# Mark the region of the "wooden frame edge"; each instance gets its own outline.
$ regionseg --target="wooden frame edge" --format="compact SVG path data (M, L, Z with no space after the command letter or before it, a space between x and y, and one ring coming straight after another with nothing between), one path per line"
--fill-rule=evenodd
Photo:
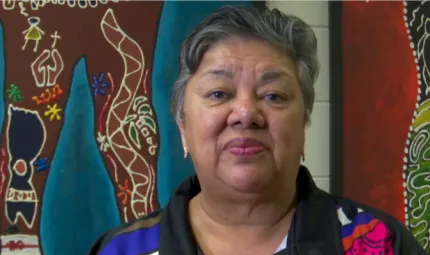
M342 196L343 189L342 185L343 177L343 88L342 61L342 1L329 1L329 45L330 57L329 61L330 71L329 77L330 109L330 186L330 193L336 196Z

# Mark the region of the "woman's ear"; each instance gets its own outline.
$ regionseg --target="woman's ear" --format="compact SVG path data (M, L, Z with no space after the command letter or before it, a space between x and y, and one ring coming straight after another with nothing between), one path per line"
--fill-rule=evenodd
M303 139L301 147L301 157L303 159L301 159L303 163L305 160L305 155L306 139L306 128L304 128Z
M184 122L183 120L176 120L176 122L180 132L182 144L185 152L186 150L187 152L187 145L185 137L185 132L184 127L185 129Z

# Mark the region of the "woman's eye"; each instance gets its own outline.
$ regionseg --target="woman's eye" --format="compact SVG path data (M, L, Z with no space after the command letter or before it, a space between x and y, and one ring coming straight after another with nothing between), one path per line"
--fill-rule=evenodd
M219 91L214 91L210 93L208 97L215 100L226 99L228 96L226 92L222 91L221 91L217 90Z
M279 94L273 93L272 93L265 95L265 99L271 102L278 103L284 102L286 99L285 97Z

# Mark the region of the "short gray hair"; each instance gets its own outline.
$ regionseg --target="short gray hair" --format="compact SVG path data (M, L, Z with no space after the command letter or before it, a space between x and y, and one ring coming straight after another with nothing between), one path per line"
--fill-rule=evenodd
M315 96L314 85L318 76L319 70L319 63L317 57L317 41L314 33L310 26L299 18L292 15L286 15L276 9L271 10L267 9L262 10L251 7L227 6L221 8L212 15L205 19L185 40L181 47L179 58L179 75L173 88L172 103L171 108L176 120L180 121L183 120L183 112L185 89L190 79L198 69L203 56L210 46L222 40L234 37L240 37L260 39L278 48L294 61L297 67L301 89L303 97L305 109L305 122L309 122L313 107Z

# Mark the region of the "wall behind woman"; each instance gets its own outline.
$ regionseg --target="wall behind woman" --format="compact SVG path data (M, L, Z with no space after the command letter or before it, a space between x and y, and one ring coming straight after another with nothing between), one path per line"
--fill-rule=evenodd
M303 164L309 168L318 186L328 192L330 188L330 133L330 123L329 108L330 104L329 89L329 14L327 1L273 1L269 0L266 5L270 8L276 8L287 14L292 14L298 16L311 25L316 35L318 42L318 55L321 66L319 78L315 86L316 95L314 108L311 119L311 124L307 131L305 158L307 158Z

